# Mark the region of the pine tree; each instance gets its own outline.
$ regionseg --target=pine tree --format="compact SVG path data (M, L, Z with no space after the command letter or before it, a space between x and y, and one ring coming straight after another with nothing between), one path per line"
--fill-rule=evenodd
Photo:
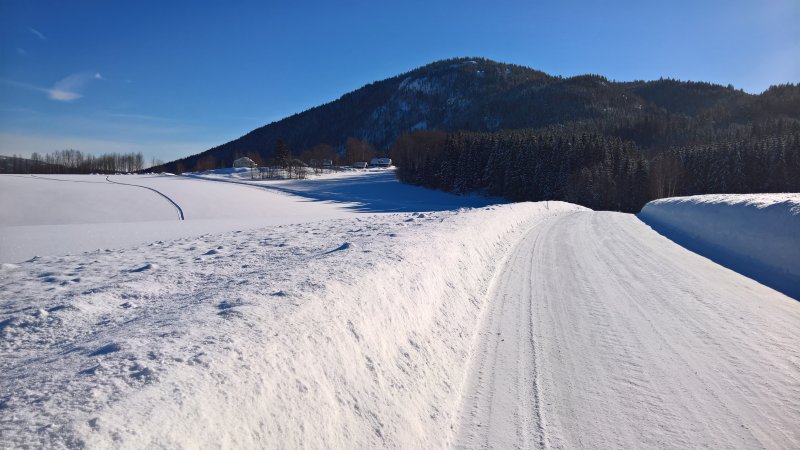
M274 154L275 165L283 168L288 169L290 165L291 159L291 155L288 147L282 139L278 139L276 143L276 148Z

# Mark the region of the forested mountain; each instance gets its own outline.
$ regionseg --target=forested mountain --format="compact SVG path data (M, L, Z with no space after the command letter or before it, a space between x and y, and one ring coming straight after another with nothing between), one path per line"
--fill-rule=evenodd
M328 144L343 154L345 141L350 137L367 141L378 149L387 149L401 133L421 129L462 130L486 130L553 123L569 118L562 115L574 108L562 108L552 99L553 93L542 93L541 99L553 106L537 108L536 117L521 119L518 115L531 113L509 110L510 101L524 106L526 102L519 98L519 92L537 86L542 87L559 79L528 68L485 60L453 59L434 63L398 76L370 84L343 96L339 99L259 128L235 140L196 155L166 164L165 170L174 171L180 167L190 171L202 160L211 157L214 164L227 165L238 155L255 153L265 160L273 156L277 140L284 140L295 155L318 144Z
M159 168L173 172L229 166L235 157L247 154L268 162L279 140L287 145L294 156L321 145L343 156L347 142L374 147L395 157L402 180L458 192L481 191L520 200L567 199L592 207L634 211L649 199L665 195L733 191L797 190L800 166L797 145L800 134L800 85L775 86L759 95L708 83L670 80L614 82L596 74L565 78L553 76L529 68L481 59L462 58L440 61L382 81L372 83L337 100L256 129L241 138Z

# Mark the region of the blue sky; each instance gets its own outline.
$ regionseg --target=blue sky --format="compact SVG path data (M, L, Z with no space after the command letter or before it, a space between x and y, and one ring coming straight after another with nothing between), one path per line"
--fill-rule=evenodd
M259 126L334 99L369 82L386 78L439 59L460 56L478 56L528 66L556 75L601 74L616 80L655 79L661 76L729 84L757 94L772 84L800 81L800 2L795 0L643 1L367 1L217 2L157 2L0 0L0 154L24 154L74 147L87 152L136 151L165 160L195 153L236 138Z

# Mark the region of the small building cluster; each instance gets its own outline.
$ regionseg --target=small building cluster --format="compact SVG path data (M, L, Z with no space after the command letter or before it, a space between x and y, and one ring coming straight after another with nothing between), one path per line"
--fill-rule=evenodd
M309 171L313 170L316 173L327 171L341 170L334 163L332 159L321 159L323 160L312 159L310 166L298 159L293 159L287 167L280 166L266 167L259 167L255 161L248 157L242 157L234 160L233 165L234 168L246 168L251 169L251 176L253 179L276 178L297 178L301 179L306 177ZM351 167L356 169L379 168L386 168L391 167L392 163L391 158L372 158L369 162L363 161L357 161Z

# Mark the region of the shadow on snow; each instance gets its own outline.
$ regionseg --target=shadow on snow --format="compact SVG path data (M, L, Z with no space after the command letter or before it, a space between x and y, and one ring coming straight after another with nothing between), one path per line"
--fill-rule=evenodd
M461 196L398 182L394 171L370 172L359 175L331 178L300 180L272 181L264 182L259 181L212 178L194 175L188 176L194 179L232 183L271 190L301 197L313 201L334 202L348 204L344 207L366 213L442 211L486 206L505 202L503 199L470 195Z
M800 302L800 279L788 273L782 273L771 267L759 262L731 252L720 247L696 238L685 233L663 225L655 221L646 220L642 215L636 215L640 220L652 228L653 230L677 244L714 262L784 294Z

